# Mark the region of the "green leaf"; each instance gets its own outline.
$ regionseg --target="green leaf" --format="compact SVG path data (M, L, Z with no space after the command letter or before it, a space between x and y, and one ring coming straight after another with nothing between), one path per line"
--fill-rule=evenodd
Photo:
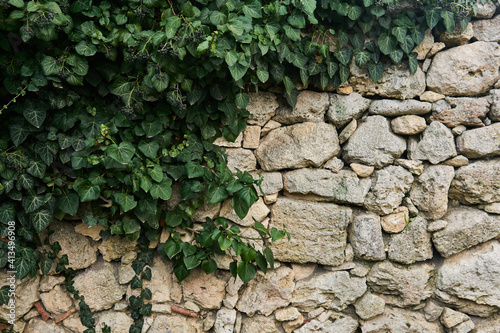
M336 58L340 61L339 62L345 66L349 63L352 57L352 51L349 47L345 46L343 47L335 53Z
M116 202L120 205L122 212L123 213L127 212L133 209L137 206L137 202L134 197L135 196L124 193L116 193L113 195L115 202Z
M260 82L265 83L269 80L269 72L266 70L261 69L257 69L257 73L256 73L258 78Z
M23 8L24 6L24 1L22 0L9 0L8 3L18 8Z
M168 17L166 21L165 28L166 38L170 39L175 36L179 27L182 25L182 21L179 16L173 15L169 17Z
M392 35L396 37L396 38L400 43L404 43L406 39L407 33L407 28L405 27L401 27L397 26L392 28Z
M39 178L43 178L45 174L46 166L43 162L39 161L32 161L34 160L30 161L30 165L27 170L28 173L33 176Z
M51 220L53 215L47 210L46 209L42 209L38 211L33 213L29 214L30 221L36 232L40 233L42 231L47 228L50 223Z
M188 257L184 257L183 260L184 264L188 270L190 270L196 268L200 263L200 262L196 256L186 256Z
M25 126L23 126L19 124L12 124L9 126L10 132L10 136L14 144L14 145L18 146L25 141L29 133L29 129Z
M350 74L350 70L348 66L345 66L341 64L339 67L339 77L342 84L346 82L347 82L348 79Z
M361 7L357 6L350 5L347 10L348 16L351 20L356 21L361 15L363 11Z
M165 178L158 184L153 184L153 185L150 190L150 193L153 199L157 199L159 198L163 200L167 200L171 198L172 190L171 186L173 181L169 178Z
M300 30L287 25L284 25L283 28L287 37L291 39L289 40L296 41L300 41L301 39L301 37Z
M205 170L203 166L195 162L191 161L192 162L189 162L185 165L186 171L188 178L195 178L200 177L204 174L204 170Z
M140 124L145 133L147 138L152 138L156 136L162 131L163 127L161 123L158 120L154 121L144 121Z
M155 159L157 156L158 151L160 147L158 143L155 141L151 141L147 142L142 140L141 141L138 146L139 150L147 157L151 159Z
M48 56L44 56L40 64L41 64L42 70L45 76L57 75L62 68L63 67L59 64L58 64L56 59L52 57Z
M244 14L250 16L254 18L261 18L262 16L261 10L262 11L260 3L258 0L255 0L250 3L243 5L242 9Z
M162 167L158 164L155 164L153 168L152 169L148 169L148 173L154 181L159 182L161 182L163 179L164 175Z
M216 271L217 267L217 264L215 260L213 259L204 259L201 264L201 268L203 269L206 274L210 274Z
M415 52L413 52L409 54L409 65L411 74L415 74L419 66L418 67L417 53Z
M425 16L428 27L431 29L435 27L439 21L439 11L433 8L426 8L425 11Z
M368 67L370 76L372 79L372 80L376 82L381 79L384 70L384 66L382 62L380 62L376 64L370 61L369 65Z
M85 56L93 56L97 51L97 50L96 46L92 44L88 44L86 41L82 40L75 46L75 49L78 54Z
M221 25L226 23L227 21L227 16L223 13L219 11L212 11L210 14L210 23L214 25Z
M402 43L400 43L400 48L407 54L409 54L413 49L415 44L413 39L411 36L407 35L405 38L405 41Z
M45 204L45 200L44 202L42 195L30 195L32 196L25 197L22 203L24 209L26 213L31 213L35 211Z
M239 108L244 109L248 106L249 102L249 95L246 93L238 93L237 95L236 93L235 100L236 104Z
M58 199L57 203L57 207L64 212L70 215L74 215L78 212L79 204L79 198L77 194L75 193L71 193L62 196Z
M402 59L404 54L402 50L398 49L397 49L392 52L391 51L390 55L389 55L394 64L398 65L399 64L401 63Z
M378 39L378 43L380 50L383 54L388 55L393 51L395 50L397 44L397 40L394 36L390 36L385 33L384 33L380 35Z
M381 6L371 6L369 10L371 14L377 17L378 18L384 15L385 15L385 9Z
M267 247L263 250L263 254L264 254L271 269L274 269L274 256L272 250L268 247Z
M83 202L94 201L94 200L98 199L101 191L100 187L97 185L92 184L91 180L79 178L75 181L74 185L74 189L76 189L82 203Z
M236 64L238 60L238 53L232 49L225 54L225 60L228 65L228 66L232 66Z
M46 276L50 271L52 267L53 261L52 259L48 258L43 258L40 262L40 269L42 273L43 276Z
M168 74L164 73L160 73L154 75L151 80L154 87L158 92L162 92L167 89L167 88L169 84L169 78Z
M362 50L364 51L359 51L355 53L355 64L359 67L363 67L370 59L370 55L368 51Z
M171 259L182 250L182 247L180 243L175 241L171 238L169 238L165 244L164 249L165 254Z
M19 176L17 182L23 188L29 191L30 190L32 190L35 184L34 178L31 176L27 174L22 174L20 175Z
M224 201L229 195L228 191L226 189L224 185L218 186L218 185L214 183L210 183L208 187L207 194L207 203L210 204L215 204Z
M441 12L441 16L443 19L443 23L448 33L452 33L455 28L455 15L453 12L445 10L442 10Z
M233 207L236 213L240 219L243 219L247 214L250 207L258 198L253 187L254 186L246 186L240 190L233 195L232 202Z
M237 81L243 78L246 73L248 69L248 67L243 65L239 63L234 64L236 65L230 66L229 65L229 70L234 80Z
M223 236L222 236L218 238L218 241L219 247L222 251L226 251L231 245L231 241L227 238Z
M234 21L227 24L227 28L235 35L241 35L244 33L245 29L243 22L237 19L237 20Z
M243 283L247 283L254 278L257 272L257 270L255 266L251 263L248 263L243 261L238 264L237 269L237 273L240 278L243 282Z
M15 205L12 203L5 203L0 206L0 222L6 224L11 221L14 221L14 219L16 215Z
M264 255L259 252L257 252L256 263L259 268L264 272L264 275L267 271L267 261Z
M8 285L6 285L0 288L0 306L4 305L9 303L10 299L10 295L9 297L10 291L10 286Z
M27 255L28 256L16 256L15 265L17 278L21 280L22 279L29 275L36 263L31 256Z
M122 227L125 234L132 234L141 230L141 228L140 223L136 220L127 216L125 216L122 221L123 221L123 225Z
M127 142L122 142L118 145L114 144L109 145L106 150L107 155L114 159L116 161L122 164L126 164L130 162L135 152L135 148L131 143Z

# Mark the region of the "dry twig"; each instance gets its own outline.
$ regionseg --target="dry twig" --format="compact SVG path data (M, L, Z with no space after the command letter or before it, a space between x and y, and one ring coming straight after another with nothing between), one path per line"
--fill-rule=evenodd
M43 322L44 321L47 321L50 317L50 313L49 313L44 309L43 304L39 301L34 304L37 310L42 317Z
M197 317L199 316L198 313L194 312L184 308L174 305L172 305L171 308L172 312L180 313L181 314L192 317Z

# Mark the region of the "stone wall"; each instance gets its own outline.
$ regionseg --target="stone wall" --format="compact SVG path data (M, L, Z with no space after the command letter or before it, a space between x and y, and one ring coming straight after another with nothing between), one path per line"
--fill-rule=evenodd
M370 81L365 71L355 67L349 84L331 92L301 91L295 108L289 108L276 94L261 92L251 95L249 110L253 115L244 134L233 143L219 140L217 144L226 147L230 166L254 173L262 171L264 196L252 207L247 218L240 221L228 203L206 207L192 218L200 224L206 217L225 216L244 229L253 224L252 216L268 227L285 225L291 234L291 241L280 241L272 245L278 263L276 269L244 285L227 271L231 257L217 257L220 270L211 276L195 270L182 284L175 280L170 262L155 257L151 282L144 283L152 292L152 316L146 318L143 333L212 331L219 333L325 332L361 333L380 332L500 332L500 44L500 14L494 17L495 5L488 1L464 33L439 35L429 31L418 51L421 68L412 76L405 65L388 67L382 79L376 83ZM98 228L74 222L53 222L50 243L58 241L76 272L75 285L96 315L98 333L105 322L114 332L127 332L133 320L129 315L127 299L135 293L128 285L134 275L131 264L137 255L136 243L113 237L105 242L100 241ZM17 306L18 328L25 333L84 332L77 312L57 325L53 320L77 305L64 286L62 277L51 275L18 281ZM40 300L52 318L44 322L33 305ZM174 305L196 312L199 317L187 317L171 311ZM6 307L0 310L0 318L6 320ZM249 228L244 235L255 236Z

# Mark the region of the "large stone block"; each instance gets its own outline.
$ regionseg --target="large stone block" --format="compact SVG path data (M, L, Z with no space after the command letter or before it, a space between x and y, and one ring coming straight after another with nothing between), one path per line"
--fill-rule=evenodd
M157 315L154 320L151 326L147 332L150 333L182 332L183 333L203 333L202 325L203 321L199 318L195 318L182 316L177 316Z
M423 132L421 140L417 143L415 147L410 146L409 153L412 160L427 160L433 164L437 164L450 158L457 155L454 138L451 130L441 123L437 121L433 121Z
M483 158L487 157L500 156L500 123L495 123L486 127L466 131L457 138L457 147L459 152L469 158Z
M500 42L500 15L496 15L493 19L487 20L479 20L472 22L474 36L478 41L493 42Z
M352 212L350 208L340 206L330 203L311 202L286 198L279 198L272 208L272 214L270 227L282 228L283 223L292 236L290 241L284 239L276 242L271 245L275 258L281 261L300 263L313 262L333 266L338 266L344 262L344 250L346 246L346 229L351 217Z
M358 119L368 108L372 100L362 97L359 93L352 93L348 95L331 94L330 101L330 106L326 116L328 120L334 124L338 128L342 127L348 123L353 119Z
M449 96L474 96L484 93L500 79L499 65L500 67L500 47L497 43L489 42L476 42L474 43L455 47L439 53L434 58L431 66L427 74L427 85L430 90Z
M424 261L433 257L432 247L430 239L431 239L431 235L427 230L427 221L419 216L409 222L408 226L400 233L396 234L392 234L389 243L388 257L392 261L405 264L411 264L420 261Z
M276 112L276 116L272 119L286 125L302 122L324 122L325 118L325 113L329 105L329 97L327 93L319 93L311 91L301 91L298 96L296 105L292 108L288 106L279 108Z
M208 275L200 269L195 269L182 283L184 300L192 301L203 309L216 309L220 308L224 297L226 282L225 280L219 278L212 274Z
M263 92L249 94L249 103L246 109L253 115L247 121L248 125L253 125L264 126L266 122L270 120L275 114L275 112L279 105L275 95L271 93Z
M348 162L356 162L374 166L379 168L392 163L396 159L400 157L406 149L406 140L392 132L389 120L380 115L367 117L365 122L359 125L357 129L344 147L344 156Z
M361 322L361 333L379 333L383 332L404 333L444 333L442 326L436 322L427 322L423 314L419 312L403 309L391 307L386 307L384 314L368 321Z
M262 169L266 171L274 171L289 168L301 168L311 166L319 166L326 161L339 153L340 149L336 130L333 125L324 123L303 123L285 127L281 127L270 132L261 142L259 147L255 152L259 163Z
M490 97L477 98L461 97L459 98L447 98L446 101L441 100L433 105L433 113L430 119L438 121L449 127L455 127L461 125L479 127L485 126L482 120L485 118L490 109L491 99Z

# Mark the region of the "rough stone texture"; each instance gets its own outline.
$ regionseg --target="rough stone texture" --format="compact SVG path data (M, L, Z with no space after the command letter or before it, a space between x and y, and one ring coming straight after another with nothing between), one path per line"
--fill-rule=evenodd
M432 322L438 320L440 316L444 309L442 306L438 305L435 301L431 300L426 303L426 304L423 310L424 310L425 319L430 322Z
M101 243L98 248L102 255L105 261L111 261L119 259L128 252L136 250L137 241L131 241L127 238L121 237L118 235L114 235L109 238L104 242Z
M41 293L40 298L46 310L53 315L53 318L56 318L68 311L73 304L72 300L68 293L59 285L56 285L50 292L46 293Z
M240 219L237 215L232 206L231 200L227 200L224 202L220 211L220 216L224 217L231 221L243 226L251 226L255 225L254 218L258 221L261 222L266 218L270 211L266 205L261 197L250 207L247 215L244 219Z
M448 192L450 188L450 185L454 177L454 168L450 166L437 165L427 167L424 172L420 175L410 192L410 197L413 203L419 210L424 217L434 220L441 218L446 213L448 205Z
M195 269L182 283L184 299L195 303L203 309L215 309L220 308L223 300L226 283L226 281L217 277L213 274L208 275L200 269Z
M410 172L399 166L389 166L377 171L374 174L373 180L371 188L366 197L364 205L366 209L373 211L379 214L387 214L391 213L400 205L405 194L409 191L414 178Z
M261 135L262 137L266 135L271 131L277 128L281 127L281 125L280 123L273 120L269 120L266 124L262 129L261 131Z
M270 132L261 142L259 147L256 151L256 155L261 168L266 171L273 171L288 168L300 168L310 166L318 166L337 154L340 149L338 141L337 133L334 126L326 123L303 123L279 128Z
M441 94L431 91L426 91L420 96L420 100L422 101L429 102L433 103L445 98L445 95Z
M434 37L432 33L432 29L427 29L425 32L424 38L422 42L417 46L415 48L412 52L416 52L417 54L417 60L424 60L434 44Z
M38 289L40 281L40 276L36 276L32 278L26 278L22 280L16 280L15 301L15 320L17 321L27 313L28 313L35 303L40 299ZM13 319L10 315L10 311L6 305L0 306L0 319L3 323ZM4 285L9 285L11 280L7 279L12 275L3 270L0 273L1 282L0 284L3 288Z
M316 196L339 203L349 203L358 205L362 204L366 195L367 189L354 172L343 170L337 173L332 172L324 169L300 169L285 173L283 176L284 188L286 194L306 196Z
M462 203L468 205L493 203L494 202L500 202L500 158L489 160L471 162L469 165L461 167L456 171L456 175L451 184L449 194L450 198L459 200Z
M373 318L383 313L384 313L385 303L384 299L369 292L367 292L354 304L356 313L361 319L366 320Z
M246 121L250 125L255 125L262 126L274 116L275 112L279 105L274 94L265 92L258 92L249 94L250 97L249 102L247 109L252 115L252 117Z
M191 218L194 222L205 222L207 217L212 219L216 217L219 213L221 207L221 203L210 205L205 202L202 206L197 209L195 213Z
M486 4L481 4L481 2L477 3L477 14L473 17L480 18L492 18L495 13L496 9L496 7L494 3L490 0L485 3ZM474 24L473 22L473 26L474 28ZM473 21L476 22L478 21Z
M470 319L466 321L459 324L458 325L451 328L450 333L469 333L475 326L474 322Z
M386 65L382 78L375 83L369 76L368 70L359 68L352 61L351 68L351 76L349 79L349 83L355 90L364 95L370 96L377 95L387 98L406 99L410 99L420 95L425 91L426 84L424 72L419 67L414 75L411 76L407 62L400 65Z
M281 173L277 172L260 172L263 178L263 181L261 185L262 190L266 195L273 194L277 193L283 189L283 179ZM258 173L251 173L254 179L258 180L260 176ZM261 195L259 187L255 187L259 195Z
M159 256L155 256L153 259L153 265L154 266L150 267L152 275L151 281L143 280L143 288L148 288L152 291L152 296L151 303L158 303L167 302L171 300L170 295L172 287L172 280L173 270L169 261L165 261Z
M496 203L487 204L481 207L480 205L479 208L489 213L496 214L500 214L500 202L496 202Z
M440 41L445 43L447 47L454 46L463 45L468 43L474 36L473 28L471 23L468 23L466 29L462 31L462 28L457 24L455 28L451 33L445 32L439 36Z
M434 121L423 131L422 138L418 143L415 148L409 148L410 157L414 160L427 160L433 164L437 164L457 154L455 144L454 137L450 129L449 129L444 125L437 121Z
M236 169L243 171L252 171L256 169L256 165L257 161L254 154L251 150L240 148L229 148L225 150L228 156L227 166L235 175L237 171Z
M418 261L424 261L433 257L431 241L430 242L431 235L427 230L427 221L419 216L410 221L407 227L400 233L391 235L391 238L389 242L389 246L388 255L389 259L395 262L407 264L411 264Z
M414 115L408 115L404 116L398 117L391 121L391 127L394 133L404 135L413 135L417 134L421 132L427 128L425 118Z
M39 287L38 288L40 292L48 292L54 288L57 285L63 284L65 281L65 277L63 276L56 276L48 275L46 276L41 278Z
M74 287L80 291L80 295L83 295L87 304L93 312L109 309L116 303L121 300L126 291L126 287L119 284L115 276L114 270L111 264L99 261L90 268L79 274L74 279Z
M374 167L372 166L367 166L362 164L356 163L351 163L350 166L353 171L360 177L368 177L373 173L374 169Z
M242 146L245 148L253 149L258 148L259 144L261 131L261 127L259 126L247 126L247 127L244 132L244 138Z
M480 127L484 126L483 120L490 109L491 100L489 97L477 98L461 97L463 98L446 98L449 108L440 107L430 117L431 121L438 121L444 124L448 127L455 127L459 125L463 125L476 127Z
M443 218L448 222L447 227L432 234L432 238L434 245L441 255L446 258L478 244L483 243L500 235L500 216L496 215L492 215L480 210L468 207L451 208Z
M301 91L297 98L297 102L294 108L288 107L279 108L276 112L276 116L272 119L283 124L289 125L301 122L324 122L325 113L329 106L329 97L327 93L319 93L311 91Z
M384 314L368 321L361 322L361 333L375 333L388 332L401 333L405 332L412 333L444 333L442 326L435 322L427 322L424 317L424 315L419 312L391 307L386 307Z
M350 138L357 128L357 123L356 119L353 119L342 131L339 135L339 143L342 144L344 143Z
M294 279L294 273L292 269L282 266L275 270L269 272L264 276L260 276L249 282L247 287L243 292L236 306L238 310L251 316L257 312L266 316L270 315L274 311L279 308L289 306L295 286Z
M308 278L308 277L312 275L318 265L316 264L291 264L293 271L294 269L295 276L295 280L297 281Z
M498 314L482 320L478 323L477 323L475 327L471 332L476 333L496 333L500 331L500 314Z
M346 229L351 217L352 212L350 208L339 206L329 203L310 202L286 198L279 198L272 208L272 216L269 228L275 227L280 229L284 223L291 236L291 241L281 240L273 243L271 247L276 260L299 263L313 262L325 265L337 266L344 262L344 251L346 244ZM305 228L309 232L304 232Z
M398 159L394 161L395 165L401 166L405 168L413 174L417 175L421 175L422 174L424 170L424 166L422 161L409 160L405 159Z
M244 318L242 321L241 333L252 333L256 332L263 333L279 333L280 331L278 327L278 323L273 320L272 316L265 317L267 316L256 315L256 316Z
M340 311L346 308L349 304L353 304L356 300L364 294L367 288L365 278L351 277L347 271L338 271L336 272L329 272L315 276L308 280L302 280L297 282L295 292L293 293L292 304L301 309L313 309L319 306L329 309Z
M322 167L330 170L334 172L338 172L343 169L344 163L340 158L334 157L333 158L326 162Z
M107 311L98 314L96 320L96 332L101 332L104 325L106 325L111 328L111 332L128 332L130 328L134 321L130 316L122 312L111 311Z
M179 332L188 333L199 333L203 332L202 327L202 321L198 318L193 318L181 316L175 316L157 315L154 320L150 328L147 332L150 333L163 333L170 332L175 333Z
M463 313L453 310L449 308L444 308L444 309L440 318L441 323L447 328L451 328L460 324L468 320L470 320L470 317Z
M437 220L428 224L427 230L430 232L433 232L441 230L447 227L448 223L446 220Z
M489 118L493 121L500 121L500 89L492 89L494 90L490 90L490 95L491 93L492 99L491 110L489 114Z
M220 147L239 148L242 146L243 134L244 133L240 133L234 142L229 141L227 140L222 136L217 138L214 142L214 144L220 146Z
M395 100L388 100L384 99L382 100L376 100L372 102L369 108L369 112L374 115L389 116L417 115L427 114L427 113L431 112L432 104L427 102L423 102L415 100L405 100L401 101Z
M297 319L301 314L296 307L288 307L286 308L279 309L275 311L275 316L276 320L281 321L291 321Z
M326 115L328 120L334 124L338 128L342 127L348 123L353 119L358 119L368 108L372 100L363 97L358 93L353 93L348 95L344 95L330 94L330 106L328 111Z
M234 326L236 319L237 311L233 309L221 308L217 313L215 322L214 331L216 333L233 333L234 331Z
M405 227L409 219L409 213L407 208L402 206L403 207L399 207L391 214L381 217L381 225L383 229L386 233L398 233L402 231Z
M91 240L75 231L74 227L70 224L53 221L49 228L55 231L49 237L49 241L52 245L55 242L59 242L61 249L58 256L67 255L69 263L68 268L72 268L76 270L86 268L96 262L97 258L97 248Z
M28 324L24 329L24 333L71 333L71 331L59 325L55 324L55 322L51 320L47 321L42 321L44 320L37 318L33 318L35 319L30 320Z
M104 227L100 225L96 225L91 227L86 223L80 223L74 227L75 232L76 232L85 236L92 238L92 240L97 241L101 239L100 232L105 229Z
M485 305L498 308L500 305L500 277L500 243L496 241L489 242L446 259L437 271L436 278L436 287L447 294L457 297L461 299L468 300L480 305ZM470 313L465 309L461 309L462 312Z
M493 19L489 20L480 20L472 22L473 32L474 36L478 41L493 42L500 42L500 15L496 15Z
M500 78L499 68L500 64L500 47L497 43L481 42L473 43L449 49L439 53L435 56L431 66L427 74L427 85L430 90L450 96L472 96L484 93Z
M394 305L400 307L404 307L412 305L417 305L431 296L433 292L432 280L431 279L434 273L434 266L428 263L424 263L407 266L397 264L387 261L383 261L375 264L368 274L367 279L368 284L373 291L380 294L387 304Z
M449 165L455 167L459 167L464 166L469 164L469 160L464 156L460 155L444 162L445 165Z
M359 326L356 320L346 315L338 314L332 315L332 320L327 320L323 321L315 319L310 321L303 326L293 332L296 333L318 333L322 332L335 333L354 333Z
M491 125L481 128L466 131L457 138L457 147L459 152L469 158L480 158L496 156L500 156L500 123L495 123Z
M359 125L358 129L354 133L344 147L344 157L349 162L356 162L374 166L379 168L392 163L394 159L399 158L406 149L406 141L401 137L394 134L391 130L389 120L381 116L376 115L367 117L365 122Z
M455 296L449 294L438 289L436 289L434 294L439 301L456 309L467 314L480 317L488 317L493 314L498 312L498 308L486 305L476 303L472 301L459 298Z
M378 215L368 214L364 214L355 217L350 227L349 236L349 241L353 248L356 258L369 261L384 260L386 256L384 248L384 243L382 237L382 231L380 223L380 218Z

